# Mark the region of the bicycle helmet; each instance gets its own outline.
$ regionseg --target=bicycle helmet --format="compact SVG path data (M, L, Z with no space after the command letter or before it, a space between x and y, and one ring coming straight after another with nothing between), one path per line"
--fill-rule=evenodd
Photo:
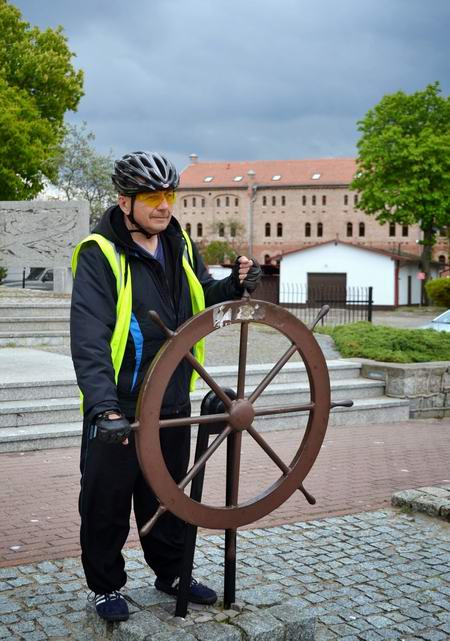
M126 196L133 196L139 193L169 189L177 189L179 182L179 174L172 162L162 155L154 152L141 151L137 151L125 155L114 163L114 172L111 177L114 184L119 193Z

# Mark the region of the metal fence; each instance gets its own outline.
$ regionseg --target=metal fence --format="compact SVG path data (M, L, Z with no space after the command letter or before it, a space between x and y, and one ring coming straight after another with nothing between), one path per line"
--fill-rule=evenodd
M372 321L373 297L373 287L351 287L327 286L313 287L296 283L287 283L279 284L278 279L263 279L263 282L255 294L255 298L257 298L278 304L286 308L306 324L310 324L314 319L322 306L326 304L330 306L330 310L326 317L322 319L321 324L332 325L345 324L360 321Z

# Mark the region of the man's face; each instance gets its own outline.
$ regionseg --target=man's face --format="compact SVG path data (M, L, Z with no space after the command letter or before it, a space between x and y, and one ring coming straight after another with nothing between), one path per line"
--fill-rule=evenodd
M175 191L164 191L137 194L135 200L133 212L134 218L138 224L151 234L156 234L165 230L169 224L175 204ZM119 205L126 215L130 214L131 208L131 197L121 195L119 198Z

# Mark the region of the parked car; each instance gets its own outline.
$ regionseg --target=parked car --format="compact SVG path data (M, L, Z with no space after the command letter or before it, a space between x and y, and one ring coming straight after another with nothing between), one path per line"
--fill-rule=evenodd
M53 290L53 268L31 268L29 274L25 279L25 288L30 289ZM10 280L12 281L5 280L2 284L7 287L23 287L23 280Z
M450 332L450 309L439 315L426 325L421 327L423 329L434 329L438 331L443 331Z

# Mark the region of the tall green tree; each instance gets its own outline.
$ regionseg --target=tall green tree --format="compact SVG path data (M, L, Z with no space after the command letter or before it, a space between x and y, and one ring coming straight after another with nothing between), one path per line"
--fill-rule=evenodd
M86 122L79 126L68 126L64 140L61 147L61 153L57 160L58 168L58 175L54 183L59 189L63 191L68 200L83 198L88 201L91 209L91 226L98 220L105 209L117 200L117 195L110 177L113 170L113 159L111 155L103 155L98 153L93 146L95 135L87 129Z
M435 82L421 91L408 95L401 91L386 96L357 123L361 136L358 143L357 173L351 185L352 189L360 192L359 208L367 214L375 216L380 223L395 222L402 224L418 224L423 232L422 249L422 267L428 280L433 246L438 232L450 224L450 97L442 97L439 83Z
M56 166L52 161L64 136L64 115L69 110L75 110L82 95L83 73L74 69L72 62L73 54L69 49L61 27L42 31L23 20L20 11L5 0L0 0L0 200L26 199L36 196L42 189L46 178L55 178Z

